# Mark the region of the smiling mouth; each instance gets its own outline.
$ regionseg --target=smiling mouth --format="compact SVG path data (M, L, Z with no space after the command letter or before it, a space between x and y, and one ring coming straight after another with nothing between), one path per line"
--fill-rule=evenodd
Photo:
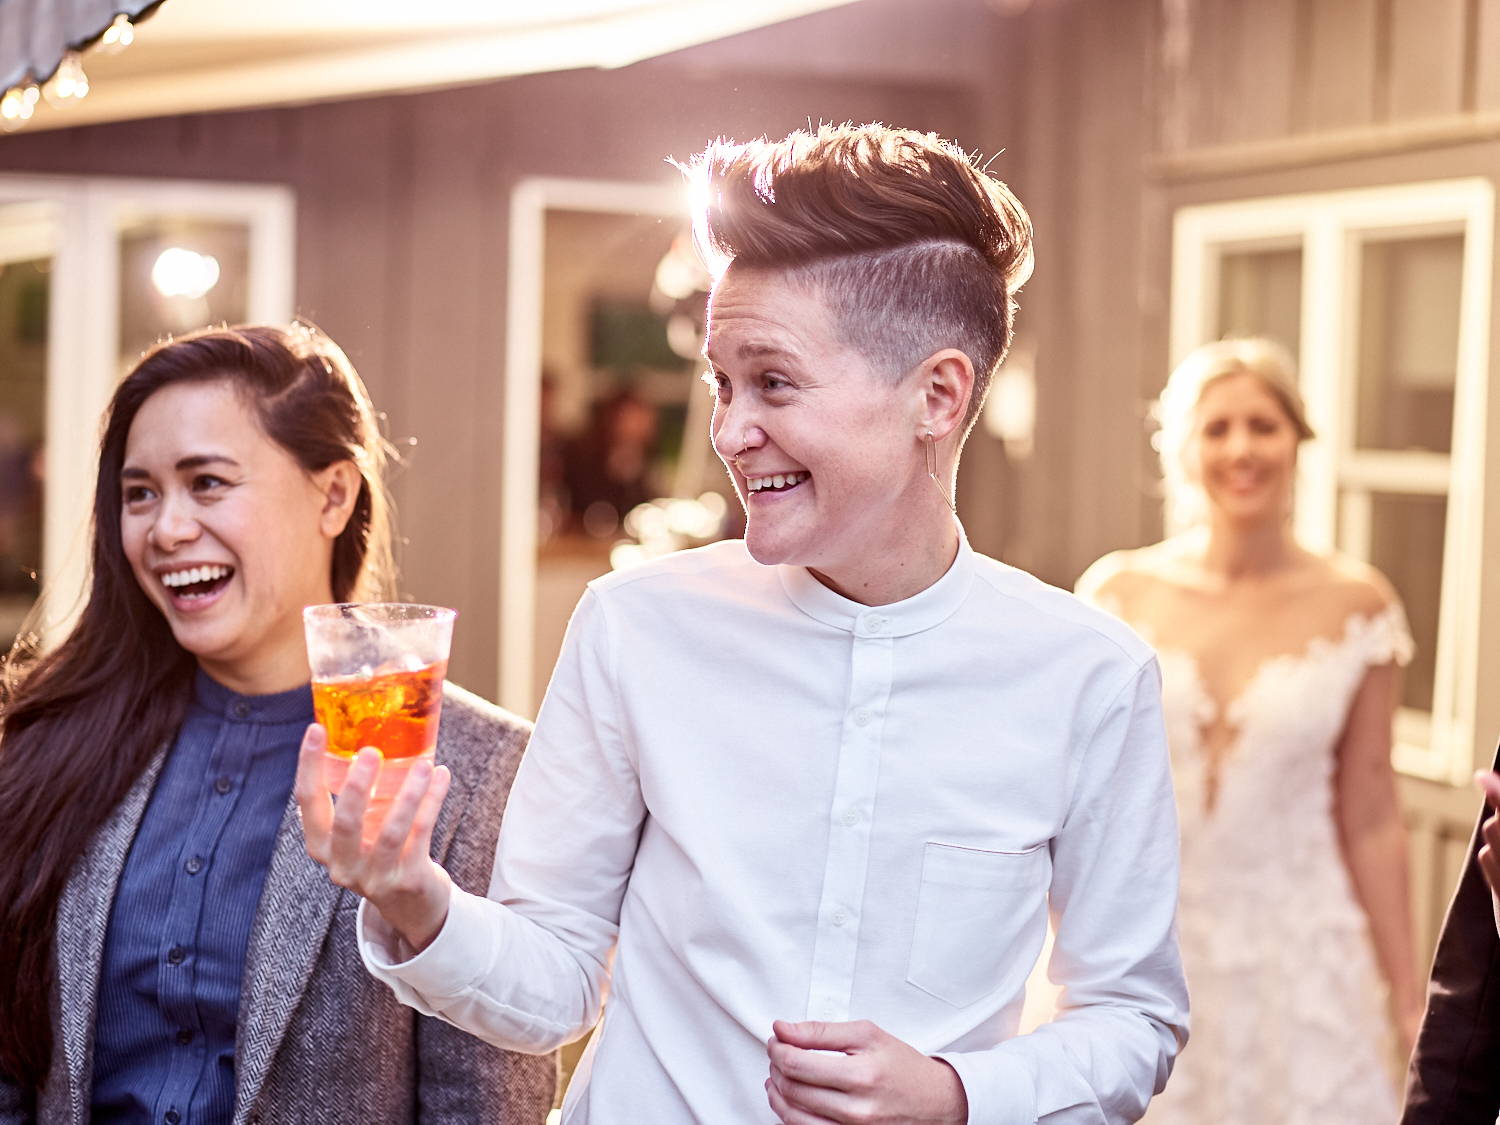
M234 575L234 567L211 565L168 572L159 576L160 580L174 600L190 602L207 598L217 593L225 587Z
M746 478L748 491L752 494L786 492L798 486L810 478L810 473L803 471Z

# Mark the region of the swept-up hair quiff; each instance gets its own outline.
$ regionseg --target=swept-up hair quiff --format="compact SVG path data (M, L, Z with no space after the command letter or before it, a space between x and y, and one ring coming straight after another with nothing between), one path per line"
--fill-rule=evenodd
M733 262L749 267L782 270L819 291L833 314L842 339L894 379L943 347L959 348L970 358L977 376L963 426L966 435L986 397L991 377L1011 343L1016 291L1031 273L1033 229L1027 212L1005 185L986 174L960 149L934 135L883 126L845 124L795 132L782 141L714 142L686 169L696 182L695 237L701 254L717 278Z

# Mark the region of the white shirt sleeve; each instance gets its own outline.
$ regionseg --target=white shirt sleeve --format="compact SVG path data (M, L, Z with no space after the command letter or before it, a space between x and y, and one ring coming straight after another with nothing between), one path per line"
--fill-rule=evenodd
M444 926L431 944L414 958L374 910L360 904L360 952L369 971L392 988L400 1001L508 1049L542 1053L579 1037L596 1023L606 989L610 955L618 933L621 901L632 869L645 813L635 763L624 740L605 611L591 590L575 609L534 733L522 761L504 815L488 899L454 889Z
M1064 826L1052 842L1053 879L1049 896L1056 938L1048 975L1062 988L1057 1017L1037 1030L982 1051L938 1054L959 1073L967 1093L971 1125L1111 1125L1139 1120L1153 1094L1163 1089L1174 1058L1187 1040L1187 997L1174 925L1178 888L1178 831L1161 708L1159 671L1154 659L1141 667L1105 710L1083 755Z

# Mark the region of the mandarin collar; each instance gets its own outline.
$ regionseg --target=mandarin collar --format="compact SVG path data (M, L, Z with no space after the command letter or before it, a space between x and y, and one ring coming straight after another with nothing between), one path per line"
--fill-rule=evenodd
M242 695L217 682L200 667L195 671L194 696L196 704L214 715L231 721L265 723L311 722L313 717L311 684L304 684L284 692L259 695Z
M933 584L908 599L882 606L868 606L847 598L824 585L805 567L780 565L776 568L785 593L802 612L822 623L862 637L907 636L935 627L953 615L968 596L975 574L975 558L961 523L955 518L959 541L956 556L947 571Z

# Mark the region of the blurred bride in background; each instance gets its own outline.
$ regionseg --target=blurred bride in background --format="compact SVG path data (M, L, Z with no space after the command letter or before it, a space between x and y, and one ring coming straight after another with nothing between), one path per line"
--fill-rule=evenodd
M1389 757L1400 665L1409 661L1412 645L1400 603L1386 580L1370 566L1346 557L1313 553L1295 540L1290 519L1298 446L1311 436L1286 350L1266 339L1234 339L1199 347L1174 371L1160 400L1161 452L1173 516L1184 531L1158 544L1105 556L1080 578L1078 592L1130 622L1158 650L1182 834L1181 947L1192 999L1193 1037L1147 1120L1153 1125L1382 1125L1398 1117L1390 1033L1405 1058L1421 1013L1407 891L1406 844Z

